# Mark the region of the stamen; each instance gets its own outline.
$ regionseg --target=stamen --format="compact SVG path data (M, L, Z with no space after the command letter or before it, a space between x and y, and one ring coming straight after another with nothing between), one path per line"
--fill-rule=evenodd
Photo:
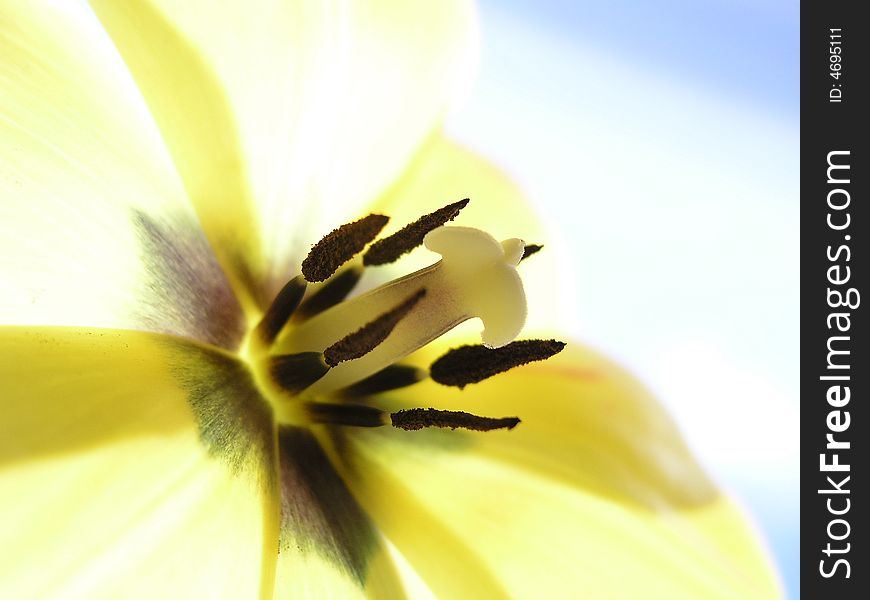
M392 263L403 255L423 244L424 238L427 233L454 219L469 202L468 198L446 206L430 214L424 216L393 234L372 244L363 257L363 264L367 266Z
M406 365L392 365L354 384L343 389L339 393L346 397L358 397L367 396L392 390L409 386L429 377L425 370Z
M455 386L461 388L471 383L476 383L513 368L535 361L544 360L560 352L565 346L564 342L553 340L523 340L510 343L500 348L493 349L478 345L467 345L451 350L434 362L430 368L430 375L433 380L444 385Z
M435 427L455 429L460 428L484 432L499 429L512 429L521 422L519 418L515 417L492 418L479 416L460 411L450 411L433 409L415 408L413 409L403 410L390 414L392 427L407 430L417 430L429 427Z
M378 427L385 424L385 414L382 410L369 406L353 404L334 404L310 402L306 404L306 410L311 421L315 423L364 427Z
M299 306L294 314L294 321L303 321L316 315L334 306L344 300L353 289L359 280L363 272L362 267L354 266L346 269L330 279L319 289L303 302Z
M325 363L322 354L318 352L302 352L302 353L273 356L269 359L269 371L272 379L284 389L294 395L300 393L321 378L328 372L329 368Z
M528 244L524 246L523 254L520 260L522 261L536 253L542 249L544 245L532 244Z
M485 232L476 229L443 225L425 235L424 244L428 249L441 254L442 259L430 266L338 304L282 333L276 353L290 354L305 351L324 351L332 345L344 345L343 339L364 324L377 320L387 309L399 305L425 287L426 294L410 314L395 325L395 329L378 346L352 353L311 388L310 393L327 394L343 389L372 375L399 361L467 319L479 317L482 322L481 341L489 347L499 347L512 342L521 329L526 315L525 293L516 266L522 256L524 244L518 238L500 242Z
M270 345L297 308L306 290L307 283L302 276L297 276L288 282L277 295L256 327L257 338L266 345Z
M352 258L376 237L389 220L385 215L371 214L357 221L343 225L328 234L314 245L302 265L302 272L306 280L310 282L317 282L326 280L343 264Z
M328 347L323 353L327 364L333 367L342 362L360 358L372 350L385 340L397 325L426 294L426 289L420 289L396 307L378 317L355 332L348 335Z

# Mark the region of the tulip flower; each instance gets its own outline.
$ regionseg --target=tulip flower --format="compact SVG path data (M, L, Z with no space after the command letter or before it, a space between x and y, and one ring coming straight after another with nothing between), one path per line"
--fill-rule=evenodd
M548 241L517 189L501 171L441 134L444 117L469 84L476 43L474 10L462 1L253 1L157 0L3 1L0 19L0 293L0 596L7 598L347 598L354 597L533 598L751 598L778 594L770 566L746 520L697 465L661 407L630 375L578 342L563 343L548 305L563 278L537 245Z

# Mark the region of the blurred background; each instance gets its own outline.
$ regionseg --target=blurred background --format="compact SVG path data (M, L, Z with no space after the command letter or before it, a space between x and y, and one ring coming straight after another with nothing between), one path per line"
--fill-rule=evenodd
M451 135L501 165L521 183L566 252L563 272L573 281L573 292L564 298L567 331L626 365L655 391L678 421L691 448L710 472L749 512L775 560L790 598L798 598L799 494L798 342L799 338L799 3L795 0L678 0L587 2L572 0L481 0L482 55L479 76L466 105L448 124Z

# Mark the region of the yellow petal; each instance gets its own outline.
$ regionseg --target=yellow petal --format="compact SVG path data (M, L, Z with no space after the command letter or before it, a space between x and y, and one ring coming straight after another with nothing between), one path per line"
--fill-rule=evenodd
M398 228L424 214L463 198L471 198L470 202L450 224L475 227L486 230L498 240L525 236L528 242L544 243L547 230L527 200L521 187L500 167L461 144L449 138L439 129L430 136L399 179L374 202L371 210L391 215L392 219L384 233Z
M232 359L173 338L135 332L62 328L1 328L0 333L0 501L0 596L6 598L69 597L106 598L238 598L271 597L278 531L278 506L271 416Z
M635 380L623 370L597 353L574 342L569 342L565 350L549 360L524 366L460 390L427 380L410 389L415 396L425 400L425 406L448 410L463 410L487 416L519 416L523 423L511 432L486 435L457 432L445 437L473 446L474 451L514 464L522 464L529 469L618 502L629 503L647 508L695 506L709 501L717 495L716 490L684 444L677 428L656 400ZM443 342L437 346L431 346L412 358L421 366L426 366L450 346ZM394 394L389 399L394 403L408 404L409 398ZM434 431L422 433L442 439L445 432Z
M3 1L0 5L0 213L0 324L72 325L146 329L188 336L230 347L236 345L242 331L237 306L199 228L156 127L134 83L107 35L88 8L75 3Z
M234 271L236 281L255 288L251 295L260 303L279 287L315 241L379 194L400 172L419 145L441 119L458 89L465 88L474 59L473 12L465 1L346 0L326 5L317 0L267 0L215 4L209 0L154 0L132 1L94 0L93 5L133 73L156 118L206 230L224 265ZM260 240L250 238L252 231L259 231Z
M515 597L557 597L572 593L595 598L768 598L777 596L777 586L769 564L743 517L711 484L693 460L667 416L636 382L594 353L570 343L569 349L547 363L533 364L458 391L424 383L378 402L468 411L489 416L519 416L523 421L516 429L485 434L447 431L347 430L325 437L332 456L362 504L435 592L446 596L491 593L494 579ZM463 544L485 576L476 575L473 567L451 578L456 559L423 542L437 528L452 544Z
M469 197L471 201L451 224L475 227L485 230L497 239L522 238L526 243L544 243L545 249L520 265L519 269L525 288L529 308L526 329L557 328L562 322L561 291L565 283L566 266L558 264L559 245L532 209L521 188L503 171L491 162L436 132L416 156L401 178L372 205L372 210L391 215L391 220L383 234L388 235L408 223L451 202ZM419 249L390 266L370 268L365 276L372 282L383 281L421 268L437 260L438 256Z

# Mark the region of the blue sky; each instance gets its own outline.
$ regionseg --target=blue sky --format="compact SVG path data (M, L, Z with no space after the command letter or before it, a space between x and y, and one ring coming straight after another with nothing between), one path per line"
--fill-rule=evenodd
M482 50L479 76L466 104L448 124L452 135L505 167L524 187L553 232L546 244L560 251L574 290L563 298L566 329L626 364L658 394L681 426L691 447L720 483L745 506L761 530L777 562L790 598L799 598L797 562L799 538L798 470L799 162L799 4L777 0L610 2L484 0L481 5Z
M588 2L573 0L546 0L539 2L504 0L500 2L486 1L482 3L484 13L509 12L527 22L529 26L542 29L553 35L575 40L612 52L621 59L644 65L651 70L713 89L726 96L745 96L751 101L797 118L799 105L799 3L776 0L676 0Z

